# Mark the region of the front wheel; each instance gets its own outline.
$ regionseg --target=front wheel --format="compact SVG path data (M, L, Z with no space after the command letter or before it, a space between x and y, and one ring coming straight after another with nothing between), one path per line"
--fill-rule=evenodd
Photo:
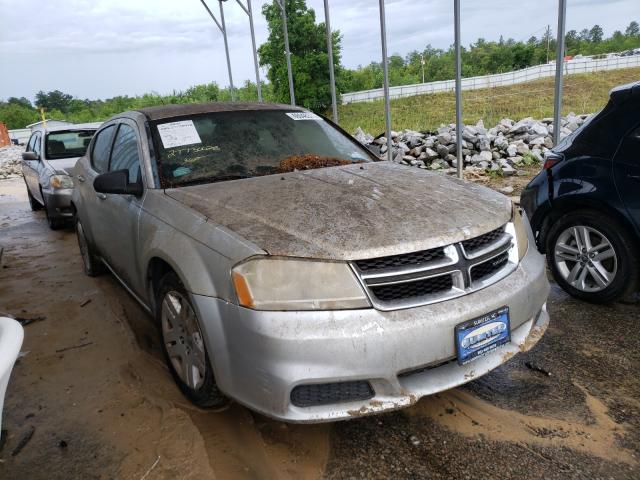
M563 289L576 298L593 303L609 303L624 297L636 287L638 279L638 258L634 248L634 241L623 226L613 219L602 214L589 211L579 211L563 215L550 229L547 239L547 261L554 278Z
M193 307L188 293L175 273L171 272L162 277L157 295L156 306L156 316L161 329L163 349L170 370L177 384L183 393L197 406L203 408L219 407L225 405L228 401L217 386L198 319Z

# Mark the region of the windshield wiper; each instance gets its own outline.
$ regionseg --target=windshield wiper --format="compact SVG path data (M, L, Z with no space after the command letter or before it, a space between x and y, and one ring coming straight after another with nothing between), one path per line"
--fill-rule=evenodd
M173 184L177 187L210 183L214 183L222 181L234 180L247 178L251 178L251 175L241 174L231 174L227 175L220 175L209 177L205 177L188 180L181 182L177 182Z

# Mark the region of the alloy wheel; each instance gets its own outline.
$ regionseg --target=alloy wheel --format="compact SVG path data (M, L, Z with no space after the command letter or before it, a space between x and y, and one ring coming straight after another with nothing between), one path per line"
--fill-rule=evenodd
M614 248L610 240L602 233L594 228L586 226L573 226L564 230L557 238L554 249L554 259L557 269L567 283L578 290L585 292L598 292L604 290L614 281L618 268L618 259Z
M203 337L199 327L195 313L184 295L174 290L167 292L163 299L161 309L161 319L163 340L165 344L167 353L177 375L189 388L196 390L201 387L205 379L206 369L206 358Z

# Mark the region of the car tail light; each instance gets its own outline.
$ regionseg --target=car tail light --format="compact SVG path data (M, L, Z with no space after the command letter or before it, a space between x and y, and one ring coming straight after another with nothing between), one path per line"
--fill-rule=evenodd
M543 167L543 169L548 170L558 163L563 160L563 156L559 154L551 152L548 152L545 156L545 161Z

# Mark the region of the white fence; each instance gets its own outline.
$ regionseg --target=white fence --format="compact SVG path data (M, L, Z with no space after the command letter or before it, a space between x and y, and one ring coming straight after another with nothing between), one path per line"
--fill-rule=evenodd
M510 72L462 79L462 90L470 90L512 85L526 82L555 75L555 62ZM640 55L631 55L629 56L617 56L609 58L596 59L589 57L585 57L566 61L564 65L565 74L573 74L636 67L640 66ZM419 84L390 87L390 98L399 98L431 93L455 91L455 80L445 80ZM341 96L343 104L372 101L384 98L383 88L357 92L343 93Z

